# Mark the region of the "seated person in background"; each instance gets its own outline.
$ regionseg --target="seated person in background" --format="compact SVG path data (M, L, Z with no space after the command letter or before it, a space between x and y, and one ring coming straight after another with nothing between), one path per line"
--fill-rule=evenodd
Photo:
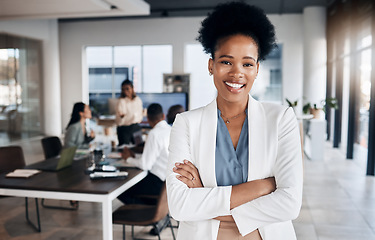
M81 102L74 103L73 109L70 120L67 126L65 136L64 143L64 147L68 147L77 146L77 148L88 148L91 141L95 138L95 134L93 130L91 130L90 135L87 134L86 129L86 119L91 119L92 115L91 116L91 111L89 106Z
M127 79L122 82L121 87L121 94L116 107L116 121L117 127L118 145L134 143L133 134L135 132L141 130L141 126L139 124L143 118L143 104L141 99L136 95L133 84L130 80Z
M169 108L167 115L167 123L171 125L172 125L174 121L177 114L180 113L184 112L185 110L183 106L178 104L176 105L174 105Z
M122 158L128 162L144 170L148 170L148 175L138 183L120 195L118 199L127 204L141 203L144 204L144 200L137 198L137 195L153 195L158 196L165 181L168 156L169 137L171 128L164 119L165 117L161 105L154 103L147 108L147 118L151 128L144 146L143 152L141 156L136 156L134 152L128 148L124 147L122 154Z

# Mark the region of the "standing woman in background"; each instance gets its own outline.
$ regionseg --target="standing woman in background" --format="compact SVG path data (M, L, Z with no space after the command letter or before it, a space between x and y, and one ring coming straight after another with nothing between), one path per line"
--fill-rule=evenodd
M232 2L216 6L214 10L202 23L198 39L202 44L205 51L211 55L208 64L208 74L212 76L217 92L217 98L206 106L190 111L178 114L172 128L170 138L167 183L168 205L172 217L180 222L177 239L196 240L200 239L215 240L243 239L250 240L296 240L292 220L299 215L302 199L302 160L301 145L298 125L293 109L281 105L257 101L249 94L258 73L260 63L276 44L275 39L274 27L261 9L242 2Z
M70 120L68 124L66 129L67 129L64 140L64 147L68 147L77 146L77 148L89 148L89 143L95 138L95 134L93 130L91 130L90 135L87 134L86 129L86 119L92 119L91 111L90 107L82 102L78 102L74 104Z
M129 80L124 80L121 85L121 95L117 104L116 109L116 121L117 127L118 145L128 144L132 141L134 144L133 133L142 129L139 124L143 118L143 108L142 101L136 94L132 82Z

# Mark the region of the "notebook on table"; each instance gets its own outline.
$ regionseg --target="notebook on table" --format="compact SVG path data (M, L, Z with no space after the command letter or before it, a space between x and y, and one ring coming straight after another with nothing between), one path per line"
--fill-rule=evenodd
M66 148L62 149L59 157L50 158L45 160L45 161L40 162L33 165L33 168L45 171L58 171L72 165L77 147L68 147L70 148Z

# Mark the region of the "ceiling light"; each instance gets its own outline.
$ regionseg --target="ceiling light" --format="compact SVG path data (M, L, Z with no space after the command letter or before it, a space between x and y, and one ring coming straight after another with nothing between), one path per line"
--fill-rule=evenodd
M91 0L92 2L98 6L103 8L107 10L109 10L113 9L112 6L113 8L112 4L111 4L105 0Z

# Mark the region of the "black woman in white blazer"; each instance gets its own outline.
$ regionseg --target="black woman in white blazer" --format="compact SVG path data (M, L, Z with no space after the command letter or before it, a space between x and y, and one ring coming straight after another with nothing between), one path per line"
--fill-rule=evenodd
M296 239L292 221L299 215L302 199L302 157L299 130L295 115L292 109L277 104L258 102L249 93L258 73L260 60L263 60L275 44L274 28L261 9L240 2L221 4L203 21L198 39L202 44L206 52L212 55L208 65L208 72L212 75L218 96L207 106L177 115L170 135L169 158L167 184L168 203L171 215L180 222L177 239L193 239L229 239L226 234L237 234L235 239L290 240ZM235 149L237 145L240 133L247 135L248 145L248 158L247 180L240 184L223 186L217 186L217 175L215 169L219 156L215 156L218 126L218 121L224 121ZM243 124L248 125L248 132L241 133ZM232 227L228 233L225 223Z

